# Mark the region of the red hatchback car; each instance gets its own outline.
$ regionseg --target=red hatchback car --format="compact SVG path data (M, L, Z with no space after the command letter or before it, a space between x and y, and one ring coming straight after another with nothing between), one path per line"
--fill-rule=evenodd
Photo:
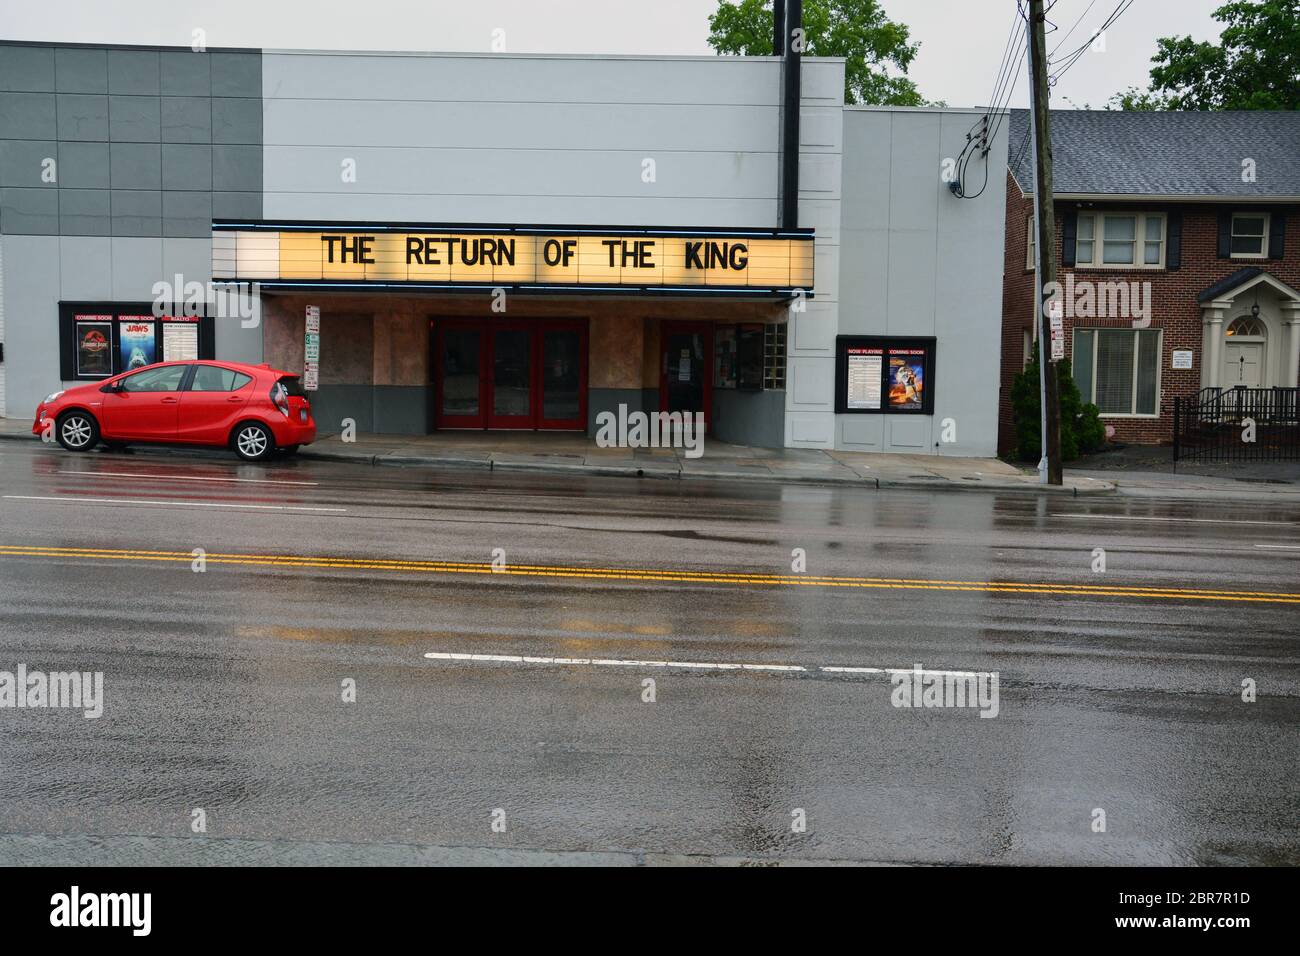
M291 453L315 440L316 428L309 403L296 375L268 366L210 360L159 363L113 376L103 381L84 384L48 395L37 408L32 433L42 435L49 426L61 446L72 451L86 451L102 440L107 445L120 447L130 443L160 443L232 447L241 458L251 461L265 459L278 450Z

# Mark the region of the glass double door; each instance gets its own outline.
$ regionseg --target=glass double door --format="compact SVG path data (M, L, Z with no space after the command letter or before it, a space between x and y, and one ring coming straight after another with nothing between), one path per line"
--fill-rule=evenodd
M436 428L586 430L586 406L587 329L585 320L484 320L434 319L431 339L434 406L434 421Z

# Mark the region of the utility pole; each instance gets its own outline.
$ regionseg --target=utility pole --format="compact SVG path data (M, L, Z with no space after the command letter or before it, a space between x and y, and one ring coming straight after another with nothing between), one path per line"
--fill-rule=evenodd
M1056 289L1055 237L1056 231L1054 214L1050 112L1045 42L1045 17L1043 0L1029 0L1029 21L1027 25L1027 38L1031 101L1030 117L1034 150L1035 247L1036 259L1034 308L1039 352L1042 455L1039 465L1040 482L1060 486L1063 482L1061 455L1059 387L1056 361L1052 356L1051 318L1044 289ZM1059 296L1051 296L1053 304L1060 307Z

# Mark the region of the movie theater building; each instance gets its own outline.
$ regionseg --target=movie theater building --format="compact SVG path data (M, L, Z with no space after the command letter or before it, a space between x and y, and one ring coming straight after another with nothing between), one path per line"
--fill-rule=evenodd
M324 433L352 418L359 432L418 434L464 429L593 432L602 410L702 412L711 437L746 445L992 455L996 445L1002 221L995 190L958 197L942 174L974 129L988 141L967 177L1006 165L1005 134L975 111L843 107L843 61L811 58L645 57L366 53L71 46L0 43L0 255L3 416L26 418L47 391L156 361L209 356L300 371ZM233 313L213 302L230 291Z

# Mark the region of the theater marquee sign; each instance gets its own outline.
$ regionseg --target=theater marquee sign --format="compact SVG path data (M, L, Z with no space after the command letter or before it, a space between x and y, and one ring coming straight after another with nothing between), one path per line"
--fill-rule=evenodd
M332 284L450 288L528 288L540 291L633 290L673 293L725 293L790 296L799 290L810 296L813 284L813 235L811 230L706 230L554 228L490 228L302 225L278 223L214 225L213 279L258 282L264 285L319 286Z

